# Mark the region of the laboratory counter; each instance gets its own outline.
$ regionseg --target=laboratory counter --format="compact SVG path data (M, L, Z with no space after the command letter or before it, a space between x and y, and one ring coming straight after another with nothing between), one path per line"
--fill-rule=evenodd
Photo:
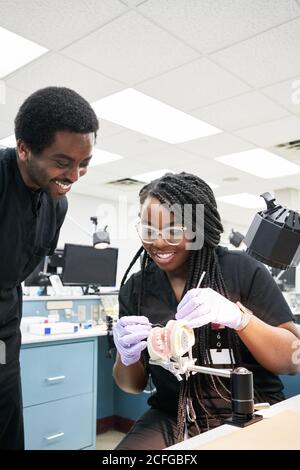
M106 325L97 325L90 328L85 329L83 328L79 328L78 332L74 333L59 334L47 335L38 335L26 333L22 334L22 345L37 343L42 343L67 340L74 340L83 339L91 337L106 336L107 334L107 330Z

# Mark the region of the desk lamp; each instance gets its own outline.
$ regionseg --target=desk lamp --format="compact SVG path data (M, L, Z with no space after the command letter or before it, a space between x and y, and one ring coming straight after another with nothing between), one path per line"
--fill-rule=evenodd
M102 229L97 229L98 221L97 217L90 217L90 219L94 225L93 242L93 244L94 248L99 249L103 249L107 248L110 243L110 239L109 234L107 231L107 225Z
M109 233L107 230L107 226L104 227L104 229L97 229L98 221L97 217L89 217L92 222L94 226L94 231L93 233L89 231L85 228L80 225L75 219L68 214L67 213L66 218L69 220L74 224L81 229L81 231L85 233L90 237L92 237L93 241L93 244L94 248L99 249L107 248L110 243L110 238Z

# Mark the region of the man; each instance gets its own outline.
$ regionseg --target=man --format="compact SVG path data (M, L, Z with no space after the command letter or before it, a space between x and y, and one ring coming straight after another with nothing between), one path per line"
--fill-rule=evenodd
M45 255L52 254L58 242L59 232L67 210L67 200L65 195L76 181L87 172L87 168L91 158L98 127L97 117L88 102L75 92L67 88L49 87L37 91L27 98L20 108L15 120L16 149L11 148L0 150L0 349L0 449L24 449L24 444L19 360L20 342L20 323L22 312L22 296L21 283L34 269Z

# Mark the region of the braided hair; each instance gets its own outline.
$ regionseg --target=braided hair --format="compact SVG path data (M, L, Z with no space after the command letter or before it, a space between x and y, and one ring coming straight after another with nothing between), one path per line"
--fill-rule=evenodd
M183 172L178 174L167 173L162 177L153 181L142 188L139 194L141 205L149 196L157 198L162 204L181 206L182 210L185 205L192 205L192 228L195 229L195 207L202 203L204 207L204 237L202 249L190 250L188 262L189 263L185 291L196 287L201 275L205 270L206 274L202 283L202 287L209 287L228 298L228 292L221 271L216 250L219 243L223 228L214 195L209 185L197 176ZM208 387L214 390L221 399L230 402L230 393L222 379L208 375L194 374L187 380L183 379L180 386L177 422L177 442L184 438L184 428L188 410L188 416L195 415L192 405L191 394L193 393L205 418L206 428L209 429L209 418L215 418L204 405L203 390ZM206 325L195 330L195 345L193 349L193 356L197 358L197 363L201 365L212 365L212 360L210 354L209 342L210 326ZM143 293L144 272L151 258L142 246L136 254L129 266L122 280L121 287L125 282L128 274L138 258L142 255L141 276L141 286L139 294L137 315L141 314L141 308ZM233 367L233 355L240 363L240 353L236 333L228 327L227 332L231 361ZM195 420L196 429L201 432Z

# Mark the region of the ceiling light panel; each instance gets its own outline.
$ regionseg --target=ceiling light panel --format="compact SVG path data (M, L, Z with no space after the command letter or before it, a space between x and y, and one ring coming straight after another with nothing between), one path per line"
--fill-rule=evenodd
M4 77L47 52L47 49L6 29L0 27L0 44L4 45L0 50L0 78Z
M241 152L220 156L215 158L217 161L250 174L266 179L281 177L300 173L300 166L297 165L273 153L263 149L257 148Z
M90 167L97 166L99 165L108 163L119 160L124 158L124 157L118 154L112 153L98 148L94 148L93 151L93 155L90 161L89 166Z
M221 130L183 112L163 103L136 90L129 88L109 96L95 102L92 105L96 113L102 118L128 128L172 144L176 144L206 136L220 133Z

